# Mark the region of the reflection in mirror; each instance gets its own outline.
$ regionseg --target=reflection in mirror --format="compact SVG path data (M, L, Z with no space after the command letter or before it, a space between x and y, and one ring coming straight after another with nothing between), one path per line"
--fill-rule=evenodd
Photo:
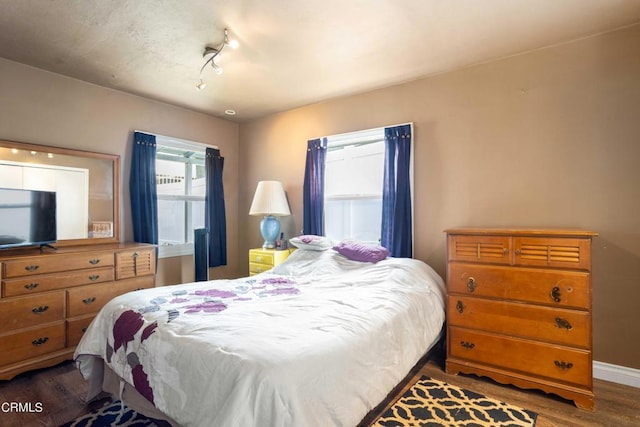
M55 191L57 199L57 238L59 243L100 243L118 240L118 178L119 156L13 142L9 141L0 141L0 188L20 188L34 190Z

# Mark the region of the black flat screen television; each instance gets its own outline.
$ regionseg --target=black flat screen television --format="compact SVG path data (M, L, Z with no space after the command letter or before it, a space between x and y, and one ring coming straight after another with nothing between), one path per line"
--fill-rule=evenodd
M39 245L49 245L56 242L57 238L56 219L56 192L15 189L0 188L0 249L24 246Z

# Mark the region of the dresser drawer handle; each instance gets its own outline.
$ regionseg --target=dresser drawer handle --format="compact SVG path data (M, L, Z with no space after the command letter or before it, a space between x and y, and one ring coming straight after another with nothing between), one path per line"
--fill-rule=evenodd
M456 309L461 315L464 311L465 307L462 301L458 301L456 305Z
M32 309L32 312L35 314L39 314L43 313L49 309L49 306L45 305L44 306L36 307Z
M90 262L89 263L93 265L97 265L100 261L100 259L92 259L88 261Z
M571 324L568 320L558 317L556 317L555 320L556 325L555 326L559 328L563 328L569 330L573 329Z
M42 337L32 341L32 345L36 346L40 346L48 342L49 338L47 337Z
M561 294L560 289L558 286L554 286L556 287L553 287L550 293L550 296L554 302L559 303L561 302Z
M470 342L465 341L461 341L460 344L463 348L469 349L469 350L474 348L475 346L475 344Z
M87 327L82 327L81 330L84 334L87 330L89 328Z
M262 256L256 256L256 260L257 262L261 262L262 260Z
M554 362L555 366L559 368L564 371L565 370L571 369L573 367L573 363L569 362L555 360Z
M90 297L83 299L82 302L87 305L92 303L95 302L96 298L97 297Z
M24 288L28 290L32 290L38 287L40 285L37 283L31 283L24 285Z
M476 282L474 277L469 277L467 283L467 288L469 292L474 292L476 288Z
M100 275L94 274L95 275L90 275L88 278L89 280L94 281L100 278Z
M24 267L26 271L32 272L37 270L38 268L39 270L39 265L29 265Z
M132 254L133 258L136 258L140 255L136 252L135 252Z

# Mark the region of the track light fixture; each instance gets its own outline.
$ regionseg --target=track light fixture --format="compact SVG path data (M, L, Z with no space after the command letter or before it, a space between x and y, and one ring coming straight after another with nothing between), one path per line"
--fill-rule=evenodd
M203 90L207 85L202 78L202 73L209 64L213 68L216 74L222 74L223 70L216 62L221 55L225 47L229 46L234 49L238 47L238 42L234 39L230 39L228 33L228 29L224 28L224 40L218 47L206 46L203 55L205 61L200 70L200 78L195 87L199 90Z

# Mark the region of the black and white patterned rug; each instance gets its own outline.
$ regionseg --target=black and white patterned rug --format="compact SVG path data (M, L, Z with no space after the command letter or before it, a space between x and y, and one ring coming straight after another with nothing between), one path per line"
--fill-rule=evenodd
M392 427L413 426L417 427L448 426L482 427L486 426L501 427L532 427L536 425L537 413L490 398L483 395L423 376L384 413L371 425L379 427Z
M168 427L171 425L165 421L152 419L145 416L123 405L121 401L117 400L107 404L94 412L81 416L76 419L64 424L59 427L104 427L108 426L137 427Z

